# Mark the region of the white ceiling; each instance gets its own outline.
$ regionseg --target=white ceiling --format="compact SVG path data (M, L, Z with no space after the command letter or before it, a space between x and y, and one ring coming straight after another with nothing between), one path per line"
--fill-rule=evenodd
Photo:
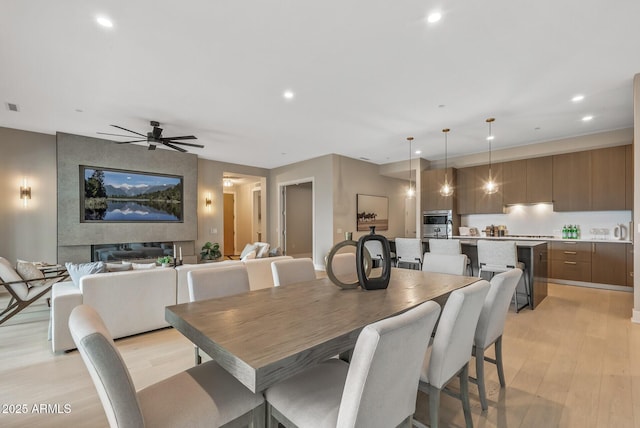
M1 0L0 13L0 126L46 133L64 132L97 137L96 132L117 132L112 123L146 134L150 120L159 120L166 136L194 134L206 148L191 150L204 158L269 168L332 153L384 163L408 159L407 135L415 136L414 145L426 159L441 159L444 155L443 127L449 127L449 156L487 151L485 117L494 116L495 149L633 126L632 79L640 70L640 0L563 0L416 1L344 0L305 1L133 0L92 1L88 0ZM98 14L111 17L115 26L109 30L95 24ZM424 18L434 10L442 11L442 21L429 25ZM578 92L586 97L580 104L569 101ZM19 104L20 112L10 112L5 103ZM285 89L295 92L294 100L283 99ZM595 116L591 122L580 121L587 114Z

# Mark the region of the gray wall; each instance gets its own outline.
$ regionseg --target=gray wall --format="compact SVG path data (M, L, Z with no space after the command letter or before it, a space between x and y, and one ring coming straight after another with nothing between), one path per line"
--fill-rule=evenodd
M5 257L13 264L17 258L36 261L56 262L56 151L55 136L7 128L0 127L0 196L2 200L0 207L0 256ZM24 209L19 196L19 190L24 176L28 178L28 184L32 190L32 199L28 201L28 206Z
M158 149L152 152L143 146L130 144L122 146L106 140L62 133L57 133L58 229L58 260L83 262L90 260L90 244L172 241L183 247L183 253L193 254L193 243L197 238L197 193L198 161L196 155L168 150ZM80 178L79 169L81 165L184 176L184 222L178 223L80 223Z

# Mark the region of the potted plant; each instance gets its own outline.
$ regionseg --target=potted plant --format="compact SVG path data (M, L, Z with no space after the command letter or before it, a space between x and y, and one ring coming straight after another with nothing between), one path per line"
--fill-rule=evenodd
M157 263L161 264L163 268L164 267L170 267L172 262L172 257L170 256L162 256L157 259Z
M201 260L216 260L223 256L220 251L220 247L219 243L207 242L202 246L200 256L201 254Z

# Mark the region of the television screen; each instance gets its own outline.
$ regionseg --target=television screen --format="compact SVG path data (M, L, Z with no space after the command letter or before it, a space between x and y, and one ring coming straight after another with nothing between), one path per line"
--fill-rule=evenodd
M81 184L81 222L183 222L183 178L178 176L120 170L96 167L80 166Z

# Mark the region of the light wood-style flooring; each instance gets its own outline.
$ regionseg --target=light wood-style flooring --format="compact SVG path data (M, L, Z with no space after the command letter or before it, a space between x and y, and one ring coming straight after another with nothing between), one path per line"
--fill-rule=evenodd
M473 418L475 427L640 427L640 325L630 323L633 300L632 293L564 286L550 284L549 295L535 311L525 310L517 314L509 312L503 341L507 387L500 390L495 367L487 364L489 410L481 413L476 386L470 385ZM48 321L36 316L21 323L0 328L0 427L105 427L107 422L96 392L84 365L76 351L58 355L52 354L47 339ZM130 369L136 388L141 388L188 368L193 364L193 348L189 341L172 328L115 341ZM441 410L441 426L446 427L464 427L464 419L459 401L443 394ZM419 393L416 416L419 421L428 421L426 396ZM11 405L26 405L27 414L8 414Z

